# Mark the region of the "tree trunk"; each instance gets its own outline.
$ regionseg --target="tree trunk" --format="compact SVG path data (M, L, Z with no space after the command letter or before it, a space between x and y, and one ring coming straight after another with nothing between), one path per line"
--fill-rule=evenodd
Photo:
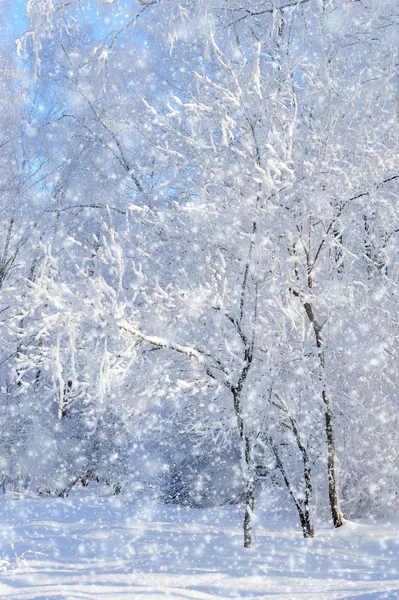
M244 425L241 402L241 394L242 384L245 379L245 375L240 380L238 386L231 388L234 401L234 406L239 434L241 442L243 466L243 474L245 481L245 513L243 526L244 540L244 547L249 548L254 545L253 530L253 517L255 502L255 486L254 469L251 443L249 437L244 434Z
M308 517L307 517L305 512L301 512L303 513L300 513L300 519L304 538L313 538L314 536L314 529L312 524Z
M342 526L342 514L340 509L336 468L335 448L333 424L333 415L324 380L325 362L325 355L322 346L321 327L316 320L311 303L306 302L304 306L306 313L314 331L316 341L316 345L319 351L320 377L323 384L322 391L322 398L325 408L325 425L327 445L327 462L328 482L330 507L333 523L336 528ZM309 287L312 287L311 279L309 276Z
M311 470L309 464L305 464L304 469L305 491L305 496L303 504L303 522L302 524L303 534L305 538L313 538L315 534L314 529L312 515L312 487Z
M292 486L289 480L276 445L270 437L269 444L275 457L277 465L283 478L285 484L297 510L303 533L305 538L314 537L314 529L312 521L311 507L312 497L312 485L310 465L306 461L304 469L305 489L305 497L304 502L298 499Z
M251 443L248 437L245 435L245 459L246 481L246 500L245 505L244 530L244 547L249 548L254 545L253 530L253 519L255 500L255 486L252 451Z
M325 416L326 434L327 438L328 456L327 460L328 478L329 496L330 506L334 527L339 528L342 524L342 515L340 508L339 499L337 489L336 469L335 460L335 450L333 430L332 419L332 411L327 398Z
M249 548L254 545L253 530L253 516L254 512L255 496L254 481L248 480L246 483L246 500L244 522L243 528L244 532L244 547Z
M83 487L87 487L87 486L95 471L94 469L88 469L83 476L79 476L74 479L69 483L67 487L63 489L59 494L58 492L58 497L62 498L66 498L78 482L82 483Z
M291 414L285 401L276 394L276 398L280 403L280 407L286 414L289 420L290 426L302 458L303 466L304 492L304 498L303 502L297 499L289 482L276 446L270 438L270 442L278 465L290 494L296 506L305 538L314 537L314 530L312 516L312 500L313 494L311 465L306 446L302 443L295 417Z

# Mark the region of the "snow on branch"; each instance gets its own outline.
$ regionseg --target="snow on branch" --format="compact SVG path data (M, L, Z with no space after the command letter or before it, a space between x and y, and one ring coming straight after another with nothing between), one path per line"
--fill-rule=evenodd
M167 348L196 359L199 363L204 364L204 357L198 351L193 348L187 346L183 346L169 341L163 338L156 336L149 336L144 334L140 331L126 322L127 321L120 321L118 324L119 328L133 335L134 336L160 348Z

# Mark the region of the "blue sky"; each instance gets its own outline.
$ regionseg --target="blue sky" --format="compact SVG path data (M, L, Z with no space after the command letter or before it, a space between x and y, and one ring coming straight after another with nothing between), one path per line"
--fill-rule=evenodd
M10 34L14 32L17 36L21 34L25 26L25 17L24 19L25 12L26 0L0 0L0 13L2 20L4 19L5 23L3 23Z

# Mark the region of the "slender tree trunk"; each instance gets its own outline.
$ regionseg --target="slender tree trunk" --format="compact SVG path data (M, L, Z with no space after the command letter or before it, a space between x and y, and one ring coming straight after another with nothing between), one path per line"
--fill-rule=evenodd
M60 492L58 493L58 497L63 498L67 497L72 490L78 482L81 482L84 487L88 487L87 486L94 473L94 469L88 469L84 474L83 476L78 476L71 481L66 488L65 488Z
M238 386L231 388L234 401L234 406L238 429L241 441L242 449L242 459L244 462L243 473L245 481L245 513L243 526L244 540L244 547L249 548L254 545L253 530L253 518L255 503L255 484L254 469L251 442L249 437L244 434L244 425L241 402L241 394L242 384L245 378L245 374L243 379L240 379Z
M335 449L332 418L333 418L331 407L327 398L325 413L325 422L327 441L328 453L327 462L329 495L330 507L334 526L339 528L342 524L342 514L340 508L339 498L337 488L336 466Z
M312 488L311 471L309 463L305 463L304 473L305 485L305 497L303 501L299 500L295 494L294 490L289 480L276 445L270 437L269 444L274 454L278 468L279 468L285 484L297 510L304 537L307 538L314 537L314 530L311 511L312 493Z
M246 481L246 497L245 512L243 529L244 531L244 547L249 548L254 545L253 530L253 519L255 500L255 496L254 481Z
M305 463L304 472L305 488L304 511L304 523L303 530L305 539L309 537L313 538L315 533L314 531L312 515L312 499L313 495L312 490L312 485L311 470L309 465Z
M314 537L314 533L312 509L313 490L312 485L312 476L311 465L306 447L302 442L295 417L291 413L287 405L284 400L276 394L275 395L280 404L279 407L284 411L288 418L290 428L294 436L302 458L303 466L304 494L303 502L297 499L291 486L285 471L276 446L271 439L269 441L276 458L277 464L282 474L289 492L296 506L305 538L310 537Z
M325 426L327 446L327 466L329 497L330 508L334 527L341 527L343 519L340 507L338 491L338 482L336 464L332 408L327 394L325 380L325 355L322 346L322 327L317 321L314 313L312 304L306 301L303 306L314 332L319 361L320 371L320 379L322 383L322 399L325 409ZM310 260L310 251L305 249L308 276L307 277L307 284L310 291L313 287L312 270L323 243L319 247L319 248L312 266ZM295 271L297 279L299 279L299 272L296 264ZM293 290L293 294L297 297L301 297L297 290ZM333 225L333 221L329 228Z
M298 431L295 424L294 434L297 440L297 444L302 455L303 465L304 490L303 511L303 525L302 525L305 538L314 537L314 533L312 509L313 492L312 481L312 475L310 463L306 448L303 445L300 439Z
M340 527L342 524L342 514L340 508L338 489L335 449L332 408L328 397L324 380L325 362L325 355L322 346L321 327L316 320L311 303L306 302L304 306L306 313L315 333L316 345L319 351L318 355L321 373L321 379L323 383L322 392L322 398L325 408L325 426L327 445L327 465L329 496L330 508L334 527ZM308 287L311 287L311 279Z
M246 435L245 440L246 486L245 516L244 519L244 547L249 548L254 545L253 530L253 519L255 503L255 484L253 462L252 449L250 440Z

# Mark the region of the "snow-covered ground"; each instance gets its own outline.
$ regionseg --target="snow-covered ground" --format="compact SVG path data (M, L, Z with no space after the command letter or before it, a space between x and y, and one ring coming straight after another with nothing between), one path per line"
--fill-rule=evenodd
M95 498L86 496L67 499L28 499L1 502L0 567L0 599L15 600L161 600L186 600L224 598L315 600L331 599L399 599L399 521L348 522L339 530L335 531L328 527L319 527L315 540L304 540L298 529L262 515L257 524L257 547L248 551L242 548L241 515L238 507L197 510L173 506L139 505L114 498Z

